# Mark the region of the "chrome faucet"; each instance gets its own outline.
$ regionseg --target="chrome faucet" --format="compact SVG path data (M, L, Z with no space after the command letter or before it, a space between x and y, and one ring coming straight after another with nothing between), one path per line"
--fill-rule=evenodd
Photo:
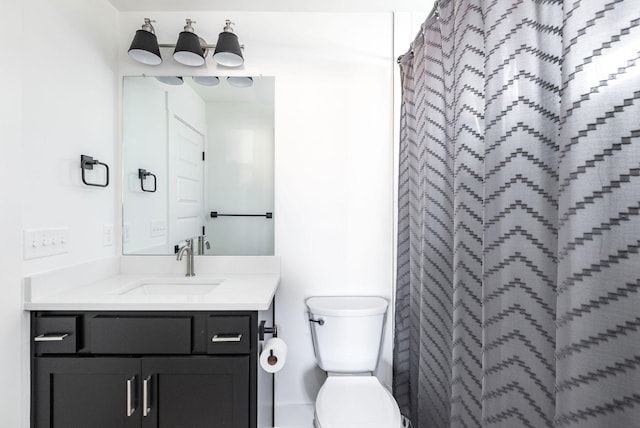
M206 235L202 235L198 236L198 250L197 254L200 255L204 255L205 253L205 248L210 250L210 243L207 239Z
M186 244L180 248L177 254L177 260L180 261L185 253L187 254L187 271L185 276L190 277L195 276L194 267L193 238L189 238L191 239L186 240Z

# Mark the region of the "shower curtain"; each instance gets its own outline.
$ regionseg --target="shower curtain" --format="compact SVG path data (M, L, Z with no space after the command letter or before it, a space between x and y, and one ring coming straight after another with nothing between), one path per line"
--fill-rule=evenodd
M397 284L394 355L394 393L402 411L416 428L465 427L598 427L615 428L640 427L640 95L640 1L633 0L440 0L406 55L400 59L403 96L401 113Z

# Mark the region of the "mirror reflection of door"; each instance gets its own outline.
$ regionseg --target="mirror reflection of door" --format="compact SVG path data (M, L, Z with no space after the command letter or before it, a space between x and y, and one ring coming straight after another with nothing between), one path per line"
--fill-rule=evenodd
M197 241L196 237L203 234L204 218L203 186L204 178L203 158L205 137L177 115L171 114L169 126L170 130L169 137L169 192L169 230L170 242L181 245L185 239L195 238L195 245Z
M153 254L174 255L176 246L183 245L186 239L206 234L210 249L204 245L202 253L206 255L274 255L274 216L265 214L274 212L274 108L275 78L266 76L253 77L253 86L244 88L234 87L222 76L216 86L205 86L186 76L168 79L140 76L126 76L123 81L123 105L122 220L123 254ZM141 183L138 172L140 168L157 176L157 192L149 192L152 183Z

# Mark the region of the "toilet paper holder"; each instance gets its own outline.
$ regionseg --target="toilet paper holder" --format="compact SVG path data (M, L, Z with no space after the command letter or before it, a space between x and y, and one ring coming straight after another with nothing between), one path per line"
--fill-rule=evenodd
M277 324L272 327L267 327L265 326L266 322L265 320L261 320L258 329L259 339L260 341L264 341L264 335L266 334L270 334L274 336L272 337L277 337Z

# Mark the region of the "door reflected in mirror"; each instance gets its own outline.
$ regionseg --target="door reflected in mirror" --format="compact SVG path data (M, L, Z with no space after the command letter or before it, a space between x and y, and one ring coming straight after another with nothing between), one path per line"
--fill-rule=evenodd
M190 238L194 238L194 253L206 255L273 255L274 251L274 77L253 77L253 84L248 87L233 86L222 76L216 85L209 84L216 79L199 79L199 84L190 77L182 77L182 84L166 83L165 79L135 76L124 77L123 90L123 254L162 255L172 254Z

